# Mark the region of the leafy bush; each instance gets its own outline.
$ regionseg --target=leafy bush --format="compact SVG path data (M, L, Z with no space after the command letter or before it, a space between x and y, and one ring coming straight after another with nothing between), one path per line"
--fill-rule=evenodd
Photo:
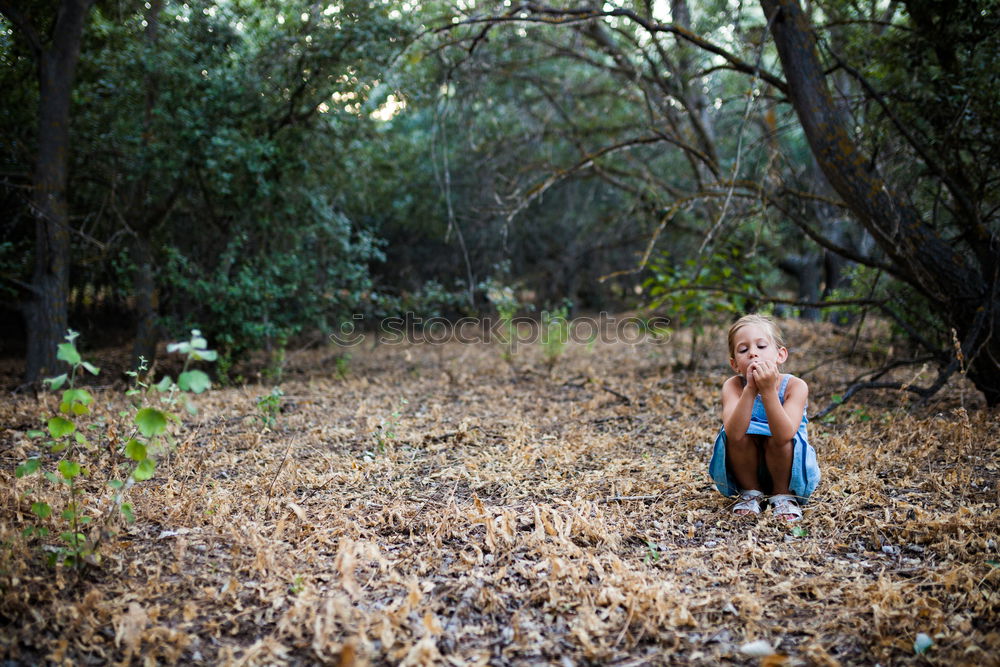
M223 253L208 265L204 257L189 256L174 248L170 249L167 267L167 280L172 288L175 314L167 318L172 329L193 324L213 335L228 367L252 350L281 348L288 339L310 327L325 329L328 322L357 309L369 285L366 262L380 256L375 239L365 232L353 230L350 221L332 209L312 209L314 220L287 234L295 240L287 240L281 249L268 250L267 233L252 242L249 235L232 238ZM280 365L280 353L272 361L272 366ZM317 248L326 248L327 252L317 252Z
M757 283L767 270L760 255L746 257L738 246L676 263L668 253L651 262L651 276L645 281L644 287L652 299L648 306L649 310L664 310L673 328L690 328L692 336L688 367L695 366L698 341L706 326L724 323L734 315L746 312L750 309L758 292Z

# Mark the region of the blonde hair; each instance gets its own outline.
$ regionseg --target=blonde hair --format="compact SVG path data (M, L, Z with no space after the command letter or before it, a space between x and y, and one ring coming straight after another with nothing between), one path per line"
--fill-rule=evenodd
M734 339L738 331L746 326L755 325L763 329L774 344L779 347L786 347L782 334L774 320L767 316L756 314L748 314L737 320L730 328L728 332L728 348L730 359L734 358Z

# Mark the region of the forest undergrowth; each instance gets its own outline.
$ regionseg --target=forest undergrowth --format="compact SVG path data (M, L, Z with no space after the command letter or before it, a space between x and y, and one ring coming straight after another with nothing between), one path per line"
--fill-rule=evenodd
M36 447L26 434L59 404L55 394L6 396L0 411L0 651L5 665L118 663L499 665L786 664L997 664L1000 653L1000 472L1000 414L986 410L972 386L958 376L927 405L915 406L904 392L865 394L809 426L824 477L801 522L789 525L766 513L757 519L736 518L706 477L710 447L719 426L719 389L728 372L723 344L707 349L701 370L676 370L688 351L682 333L666 344L569 344L548 372L543 350L525 345L506 363L498 347L452 343L325 348L289 353L280 397L264 403L271 384L214 389L197 397L198 415L184 417L173 452L160 460L154 477L129 491L136 518L104 546L102 565L78 570L46 565L44 539L21 535L34 518L15 469ZM850 355L855 332L788 322L791 357L785 368L810 382L812 415L872 360ZM90 390L109 414L124 404L121 387L96 385ZM881 341L877 329L865 332L857 349L871 350ZM120 349L94 353L107 366ZM914 369L900 369L898 379L910 380Z

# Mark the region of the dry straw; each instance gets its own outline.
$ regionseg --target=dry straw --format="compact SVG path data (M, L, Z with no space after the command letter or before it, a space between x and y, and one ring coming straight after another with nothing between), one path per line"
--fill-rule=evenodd
M974 394L957 379L932 405L912 412L899 394L885 393L834 412L835 422L810 426L825 478L797 531L767 514L757 521L734 518L705 475L710 443L718 426L718 395L726 370L724 334L700 372L673 373L673 353L688 346L570 346L551 378L544 375L540 350L521 350L518 374L499 362L499 350L475 346L355 348L347 379L339 380L329 351L292 354L285 410L268 432L251 418L260 387L213 391L200 400L201 414L185 426L176 452L153 481L132 492L139 520L109 546L103 567L77 581L71 573L48 570L19 535L30 513L12 469L32 450L24 431L37 427L38 402L19 396L3 402L1 441L0 651L5 659L28 663L388 664L744 664L751 658L769 664L994 664L1000 654L997 415L967 403ZM789 370L809 373L814 411L861 368L842 356L851 338L785 323L792 350ZM372 431L402 405L407 400L384 452L375 447ZM918 632L934 640L924 656L913 651Z

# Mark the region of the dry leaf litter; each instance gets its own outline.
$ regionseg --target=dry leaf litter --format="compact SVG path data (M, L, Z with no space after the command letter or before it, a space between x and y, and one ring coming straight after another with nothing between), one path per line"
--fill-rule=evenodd
M436 665L720 664L805 665L870 664L1000 664L998 416L958 377L928 405L916 407L899 391L870 394L809 426L825 477L799 524L787 524L766 513L758 519L735 518L706 475L710 447L719 426L718 393L727 373L724 345L707 348L700 371L674 370L687 351L683 331L667 344L571 344L549 374L538 348L522 347L509 365L495 346L463 344L364 345L352 348L347 377L337 376L337 348L291 353L283 409L272 429L255 420L256 401L270 386L217 389L198 397L199 415L185 419L174 451L160 462L155 478L130 490L138 519L105 545L103 563L79 576L73 570L47 568L39 543L20 536L30 517L29 479L14 480L14 468L35 450L26 433L57 408L53 395L8 397L0 412L0 549L0 651L7 664L203 663L240 665L363 664ZM848 355L855 333L788 322L792 355L786 368L810 382L813 413L870 361ZM95 390L108 416L123 408L120 386ZM873 349L880 332L866 330L857 349ZM913 642L921 632L934 643L918 655Z

